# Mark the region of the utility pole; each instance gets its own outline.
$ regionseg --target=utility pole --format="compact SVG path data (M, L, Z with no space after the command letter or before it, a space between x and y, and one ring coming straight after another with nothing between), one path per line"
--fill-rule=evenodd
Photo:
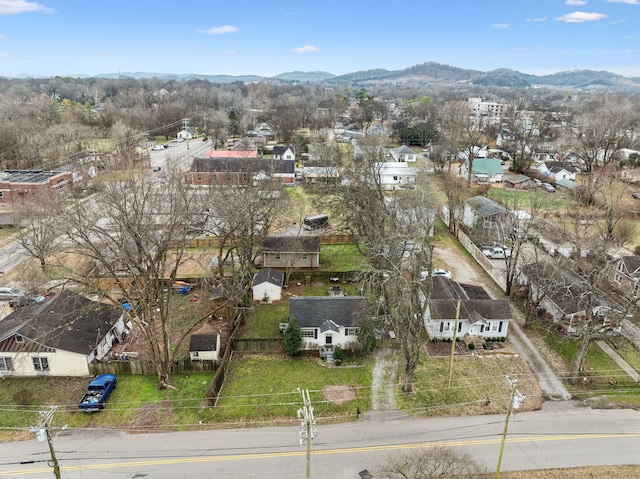
M47 411L38 411L41 419L38 425L30 429L30 431L36 433L37 441L42 442L47 441L50 453L53 470L56 479L61 479L60 469L53 445L53 440L49 429L53 416L57 410L57 406L53 406ZM67 427L64 425L63 429Z
M300 444L301 446L306 444L306 478L311 479L311 441L316 437L316 424L310 399L308 389L305 390L298 388L302 398L303 404L302 408L298 409L297 414L301 424L300 439Z
M502 435L499 455L496 468L495 479L499 479L500 475L501 464L503 456L509 421L513 409L518 409L521 403L524 399L524 396L519 393L516 393L516 389L517 379L511 380L507 377L506 379L511 388L509 405Z
M461 298L458 298L456 309L456 313L455 322L452 341L451 354L450 358L449 367L448 384L447 389L450 389L451 385L452 378L453 364L456 345L458 325L459 323L459 318L461 302Z

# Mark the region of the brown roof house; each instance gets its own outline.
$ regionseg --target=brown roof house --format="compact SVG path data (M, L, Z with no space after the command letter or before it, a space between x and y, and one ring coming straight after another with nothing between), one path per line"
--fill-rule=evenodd
M320 245L320 236L271 236L266 238L263 243L263 267L268 268L319 268Z
M193 159L190 170L185 175L185 180L187 184L195 186L239 186L243 187L256 186L260 181L272 180L282 185L295 185L295 160L275 160L247 157L219 158L202 156Z
M609 280L617 289L628 297L637 300L640 292L640 256L636 255L621 256L615 263L615 267L610 270Z
M488 339L499 339L506 338L509 324L512 318L508 300L493 300L482 287L458 283L441 277L433 277L433 288L429 305L425 312L424 323L430 338L435 339L453 339L456 322L456 313L458 300L460 300L460 309L457 328L456 337L462 339L466 337L478 337Z
M99 361L106 357L114 343L121 341L126 331L123 308L93 301L79 294L69 291L64 292L37 303L18 308L0 322L0 376L12 375L25 377L46 375L57 376L89 376L89 362Z

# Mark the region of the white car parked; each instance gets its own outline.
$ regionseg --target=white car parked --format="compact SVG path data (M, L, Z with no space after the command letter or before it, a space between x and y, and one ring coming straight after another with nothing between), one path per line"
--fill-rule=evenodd
M452 279L452 275L450 271L443 269L437 268L432 270L431 275L434 277L441 276L439 277L443 277L446 279ZM422 271L420 276L421 280L424 280L428 279L429 275L429 271Z

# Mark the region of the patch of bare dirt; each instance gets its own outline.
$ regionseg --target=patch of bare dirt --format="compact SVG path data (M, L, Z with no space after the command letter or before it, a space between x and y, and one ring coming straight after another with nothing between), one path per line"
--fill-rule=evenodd
M134 429L144 433L162 431L167 430L167 424L171 424L170 402L166 401L162 401L157 403L148 403L137 410L135 419L133 424Z
M483 285L482 278L476 272L474 268L470 266L466 257L447 245L439 246L434 249L434 259L437 267L441 267L450 271L454 281L461 283L477 285Z
M326 399L333 404L337 405L341 405L346 403L357 398L357 389L351 386L337 385L339 386L328 386L324 388L323 393Z
M451 355L451 349L452 343L448 342L440 341L430 341L425 344L425 348L429 357L447 357ZM462 355L469 355L473 352L468 348L466 344L457 341L455 349L455 354L459 356Z

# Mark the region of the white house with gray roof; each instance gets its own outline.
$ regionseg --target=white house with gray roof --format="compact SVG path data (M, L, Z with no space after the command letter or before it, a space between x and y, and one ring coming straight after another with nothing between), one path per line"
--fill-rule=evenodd
M344 349L348 349L357 342L358 327L356 326L358 314L364 314L367 303L365 297L355 296L322 296L318 297L291 297L289 304L289 322L294 317L302 329L302 350L318 350L322 348L332 348L337 345Z

